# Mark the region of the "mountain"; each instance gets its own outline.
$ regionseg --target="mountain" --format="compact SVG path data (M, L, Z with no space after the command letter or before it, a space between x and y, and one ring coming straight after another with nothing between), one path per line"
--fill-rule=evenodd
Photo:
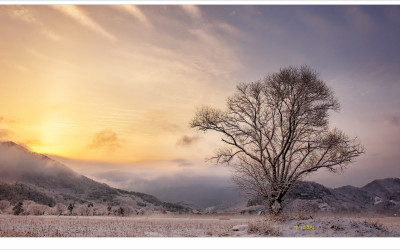
M387 200L400 201L400 179L398 178L389 178L385 179L375 180L361 188L364 190L373 194L376 196L380 197Z
M316 213L320 212L343 213L365 213L396 214L400 214L400 178L387 178L373 181L363 187L355 187L349 185L337 188L328 188L320 184L313 182L301 181L294 185L285 197L284 206L284 210L289 213L308 212ZM262 205L262 199L253 199L248 202L246 206L240 208L242 212L253 213L265 209Z
M8 200L13 206L19 202L28 200L51 207L61 204L67 206L72 203L87 207L91 204L116 210L122 207L126 210L139 212L153 211L179 213L196 213L200 211L192 202L181 202L177 203L161 201L154 196L139 192L133 192L115 188L93 180L77 173L63 164L44 155L35 153L13 142L0 142L0 200ZM320 184L313 182L302 181L293 186L286 196L284 210L293 213L302 212L363 213L400 214L400 178L388 178L373 181L362 187L346 186L335 188L328 188ZM265 210L262 199L253 199L248 201L244 200L239 201L235 200L204 208L203 213L253 213Z
M154 196L138 192L132 192L114 188L102 183L97 182L89 178L75 172L63 164L44 155L32 152L25 148L13 142L8 141L6 142L0 142L0 200L7 200L12 204L25 200L30 200L51 207L58 203L67 205L72 203L81 204L98 204L106 206L127 206L131 209L142 210L149 210L177 212L191 212L192 208L183 205L161 201Z

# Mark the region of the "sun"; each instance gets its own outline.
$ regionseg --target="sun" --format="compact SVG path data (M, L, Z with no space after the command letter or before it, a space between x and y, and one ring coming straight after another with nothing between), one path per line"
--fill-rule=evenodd
M67 127L63 121L58 119L50 118L40 123L36 128L38 139L28 142L27 144L32 151L39 153L60 155L64 155L67 153L65 141L65 137L67 137Z

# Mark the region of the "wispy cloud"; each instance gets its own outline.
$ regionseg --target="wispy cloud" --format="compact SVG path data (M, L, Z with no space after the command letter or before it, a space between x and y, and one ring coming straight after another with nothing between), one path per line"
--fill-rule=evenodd
M362 8L363 7L355 6L348 6L345 11L345 15L346 17L356 30L358 30L363 32L367 32L371 31L374 27L374 23L372 19Z
M229 78L232 72L239 69L243 66L241 62L238 58L238 51L235 51L234 42L230 41L225 38L220 37L217 32L209 29L189 29L188 31L194 38L192 47L196 47L198 52L198 56L196 57L196 61L193 61L192 67L196 67L201 73L206 71L211 74L218 77L224 77Z
M177 141L177 145L182 146L189 146L193 144L199 140L200 138L201 137L194 135L196 136L192 136L184 135L184 136L178 139Z
M92 141L88 146L88 148L92 149L97 148L105 148L110 150L114 150L116 148L120 147L121 145L117 135L112 129L104 129L94 135Z
M41 29L40 32L49 39L55 41L59 41L61 38L58 34L48 28L40 21L35 17L33 12L27 8L22 6L17 6L9 10L9 14L11 18L20 20L26 23L38 26Z
M39 52L38 51L28 47L24 49L28 54L37 58L41 60L47 61L49 62L63 65L65 67L76 67L74 66L76 65L71 62L63 59L55 58L57 57L52 57L43 53ZM21 70L20 68L19 70Z
M320 15L317 13L309 11L306 9L300 8L302 9L298 9L296 13L299 20L313 30L318 32L325 33L337 33L338 29L337 27L326 18L324 16Z
M241 31L237 28L236 27L229 24L225 22L216 22L215 27L219 30L225 32L227 34L234 36L239 37L243 35Z
M149 27L153 26L152 25L151 23L143 12L141 11L139 7L132 5L113 5L114 8L124 11L134 17L142 23Z
M9 12L10 16L15 19L19 19L27 23L31 23L32 24L37 23L37 19L35 18L30 10L26 8L21 6L16 6L18 7L12 8Z
M84 11L82 11L79 7L71 5L53 5L52 7L67 16L73 19L80 24L85 27L110 40L116 40L116 37L111 34L87 15Z
M181 127L174 123L170 121L170 119L160 110L151 110L145 113L144 113L140 119L140 121L146 128L146 130L152 133L160 131L160 130L164 132L174 132L178 131L182 128Z
M171 160L171 162L176 163L177 163L179 167L190 167L194 166L194 163L191 162L185 159L181 158L178 158Z
M191 18L196 19L201 19L202 15L201 11L199 7L194 5L181 5L181 7Z
M163 171L155 171L158 175L152 178L148 178L139 171L113 170L101 172L94 172L88 175L96 180L109 184L114 187L140 192L150 193L163 200L168 201L177 202L181 200L195 204L203 208L216 205L227 202L240 201L240 196L238 190L230 180L229 176L214 175L210 173L205 174L201 174L192 168L181 168L179 172L173 174Z

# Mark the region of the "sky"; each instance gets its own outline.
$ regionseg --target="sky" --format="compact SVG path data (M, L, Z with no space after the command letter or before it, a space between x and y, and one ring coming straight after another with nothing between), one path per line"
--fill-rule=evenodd
M400 177L400 80L400 6L264 6L150 5L110 5L106 6L42 5L22 6L0 5L0 140L12 140L34 151L52 156L81 173L118 187L146 191L155 181L168 180L168 185L179 183L185 187L191 183L178 181L184 179L200 183L228 183L229 169L206 161L222 143L216 134L202 134L190 128L189 123L199 106L206 105L224 109L226 98L234 93L236 84L258 80L284 67L306 65L318 71L322 80L333 89L341 105L341 112L331 114L331 123L353 137L357 136L366 148L366 154L362 156L341 175L319 172L309 178L331 187L346 185L362 186L377 178Z

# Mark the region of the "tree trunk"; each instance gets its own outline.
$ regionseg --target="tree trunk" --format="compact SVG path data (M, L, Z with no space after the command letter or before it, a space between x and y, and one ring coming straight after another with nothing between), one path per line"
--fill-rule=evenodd
M281 215L283 210L282 207L282 199L279 197L274 197L270 199L268 203L268 206L270 214L274 216L279 216Z

